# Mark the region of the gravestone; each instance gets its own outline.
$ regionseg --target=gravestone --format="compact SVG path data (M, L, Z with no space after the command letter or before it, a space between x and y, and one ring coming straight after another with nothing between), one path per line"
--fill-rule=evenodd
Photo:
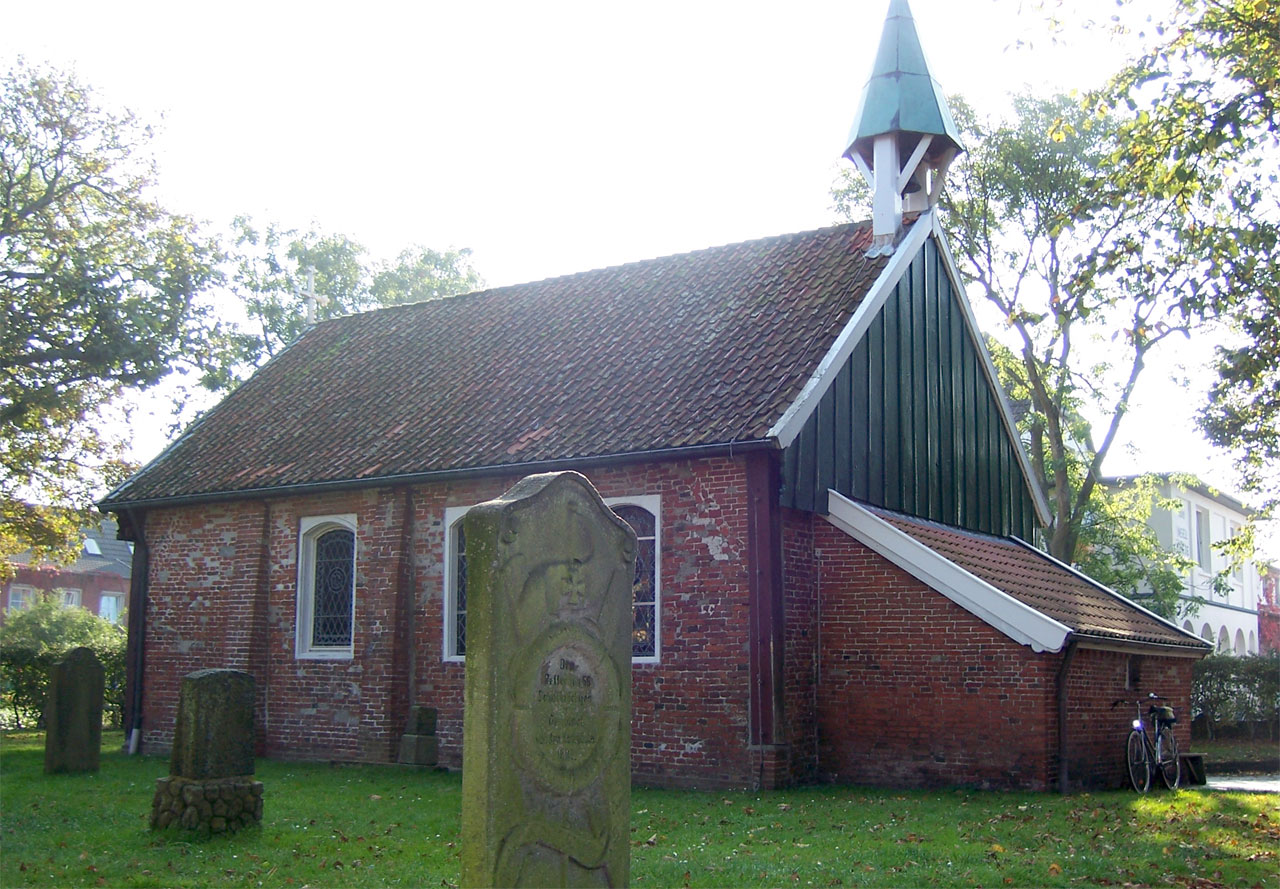
M609 510L583 475L565 472L526 477L500 498L475 507L466 516L468 610L464 731L462 830L462 883L466 886L625 886L629 883L630 749L632 590L636 544L633 529Z
M152 810L151 827L164 828L173 825L205 832L233 831L261 821L263 785L251 777L254 772L254 680L250 674L238 670L212 669L193 672L182 679L169 776L158 779Z
M81 772L95 772L99 769L104 695L104 668L93 651L85 647L78 647L69 652L51 667L45 713L46 734L44 770L46 774Z

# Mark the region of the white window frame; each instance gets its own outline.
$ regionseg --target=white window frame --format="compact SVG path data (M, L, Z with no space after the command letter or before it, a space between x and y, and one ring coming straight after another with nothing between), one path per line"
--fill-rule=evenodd
M63 607L77 607L81 605L82 601L82 591L77 588L68 588L60 587L55 589L55 593L59 596L60 602Z
M1212 573L1213 564L1211 528L1211 518L1208 509L1197 506L1193 508L1192 517L1195 539L1195 560L1200 570L1206 573Z
M31 608L38 600L40 590L33 586L25 584L11 584L9 591L7 613L16 613ZM22 601L22 605L14 606L15 594L19 594Z
M356 593L358 586L359 545L357 519L355 514L331 515L300 518L298 538L295 657L299 659L318 660L352 660L354 655ZM319 646L311 644L314 613L314 590L316 543L322 535L333 530L349 530L353 536L353 554L351 604L351 640L345 645Z
M100 594L99 600L98 615L113 622L118 622L120 615L123 611L124 593L115 591L105 591ZM103 613L103 603L112 598L117 603L114 607L114 615L109 617Z
M456 580L455 557L456 539L455 528L472 506L457 507L446 507L444 514L443 583L442 658L444 662L465 663L465 656L455 653ZM655 651L652 656L633 656L632 665L661 663L662 617L662 516L660 495L635 495L604 498L604 503L610 507L627 505L639 507L654 515L654 559Z

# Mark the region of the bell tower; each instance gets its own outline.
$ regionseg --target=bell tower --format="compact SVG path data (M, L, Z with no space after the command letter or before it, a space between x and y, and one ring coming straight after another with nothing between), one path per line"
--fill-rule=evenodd
M844 155L854 162L873 192L873 243L869 255L891 254L905 212L924 211L937 203L948 167L963 148L940 86L930 73L907 0L891 0L871 75L864 87Z

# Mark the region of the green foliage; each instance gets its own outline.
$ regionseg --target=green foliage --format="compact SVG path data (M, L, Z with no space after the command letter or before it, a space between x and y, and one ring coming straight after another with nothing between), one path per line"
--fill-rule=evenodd
M202 383L211 390L230 389L243 377L302 335L308 327L307 287L313 286L316 299L311 321L317 322L379 307L436 298L471 291L481 286L481 278L470 263L468 249L440 252L419 246L406 249L391 263L369 261L364 247L344 234L326 234L314 229L303 233L271 223L260 229L249 216L242 216L233 221L234 244L230 258L229 287L246 311L246 323L226 337L219 365L207 368ZM306 275L310 269L314 276L310 286Z
M774 792L656 790L639 788L632 791L632 887L815 886L1075 886L1130 885L1249 886L1274 883L1275 802L1265 794L1180 792L1136 796L1132 791L1062 795L951 790L910 791L825 785ZM341 766L259 760L255 774L268 788L262 828L200 842L178 830L152 832L139 828L166 760L120 755L118 735L105 740L101 771L97 775L44 776L40 736L0 737L5 799L0 817L5 843L0 862L0 886L364 887L456 885L459 877L460 775L372 765Z
M1181 298L1185 311L1217 316L1237 339L1219 352L1218 378L1199 420L1212 441L1236 451L1243 481L1272 505L1280 502L1280 290L1280 87L1280 16L1273 0L1173 0L1170 16L1161 26L1162 42L1119 74L1093 104L1100 109L1126 109L1128 114L1111 158L1118 184L1158 189L1169 211L1151 232L1171 239L1187 262L1194 262L1201 273L1188 282Z
M480 277L470 263L471 250L465 248L458 250L451 249L442 253L422 246L415 246L401 252L394 263L383 265L374 276L371 288L371 296L382 307L424 301L476 290L483 284Z
M56 596L45 594L29 609L7 615L5 626L0 627L0 687L18 727L35 724L41 720L47 694L49 670L69 649L80 647L91 648L104 666L105 680L104 704L112 725L119 725L122 718L125 689L125 658L126 636L121 627L82 608L64 607Z
M199 354L209 331L194 297L217 279L218 250L189 219L168 213L147 195L154 184L154 166L146 151L152 133L129 113L107 110L76 77L18 62L0 76L0 293L5 321L0 327L0 558L29 548L36 557L67 557L73 536L88 519L86 511L94 489L123 473L118 443L100 432L99 413L126 387L146 387L163 378L175 356Z
M1211 737L1225 723L1265 721L1273 726L1280 718L1280 652L1264 655L1238 656L1217 653L1201 660L1194 666L1191 702L1194 715L1205 715Z

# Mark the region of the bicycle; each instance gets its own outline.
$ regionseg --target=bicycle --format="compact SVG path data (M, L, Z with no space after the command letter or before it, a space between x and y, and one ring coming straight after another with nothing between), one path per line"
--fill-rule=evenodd
M1134 701L1136 715L1126 741L1126 760L1129 778L1135 790L1143 794L1150 788L1153 769L1158 772L1163 783L1170 789L1176 789L1180 782L1180 762L1176 740L1172 728L1177 719L1172 706L1158 705L1154 702L1167 700L1160 696L1150 692L1146 700L1149 704L1146 716L1152 717L1155 729L1154 740L1148 730L1142 711L1143 700ZM1129 702L1126 698L1113 702L1112 707Z

